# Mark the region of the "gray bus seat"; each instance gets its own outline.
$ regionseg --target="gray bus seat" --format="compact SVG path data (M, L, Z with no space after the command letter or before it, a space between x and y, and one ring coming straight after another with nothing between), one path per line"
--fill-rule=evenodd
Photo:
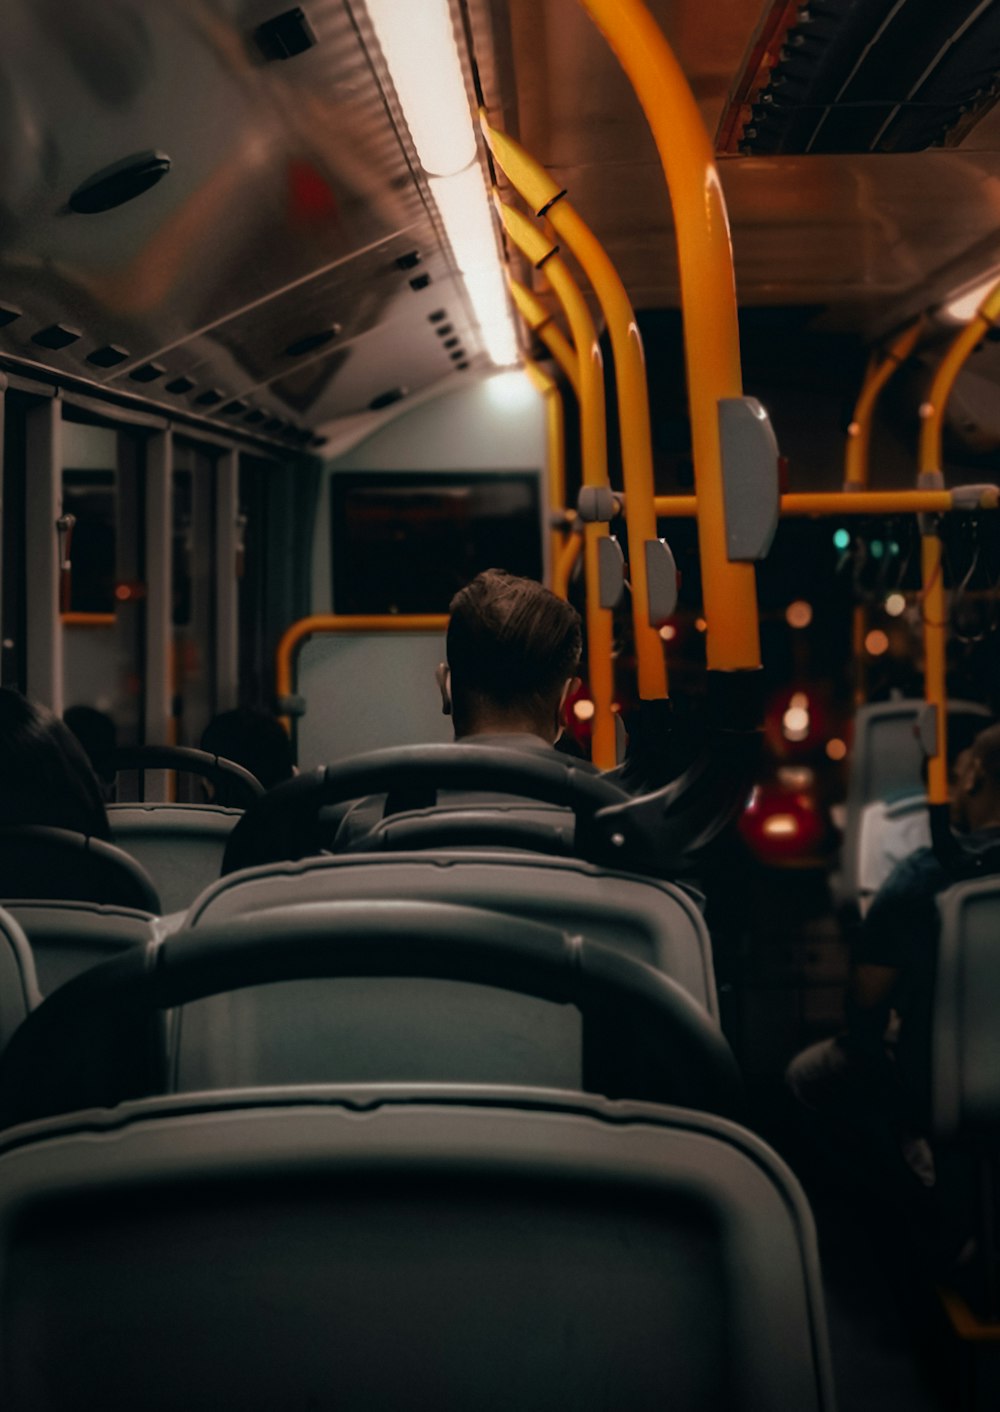
M6 909L0 908L0 1052L6 1046L12 1035L29 1013L42 999L37 980L34 960L30 944L17 920Z
M50 995L21 1026L0 1060L0 1121L2 1125L167 1091L328 1082L513 1082L581 1089L730 1113L740 1104L740 1076L720 1029L678 984L650 966L586 939L528 920L451 904L367 900L318 903L231 919L224 924L175 933L151 947L133 950L79 976Z
M680 1110L556 1092L446 1087L276 1090L152 1100L23 1127L0 1138L0 1262L5 1274L0 1333L0 1397L6 1412L80 1412L89 1407L141 1407L147 1412L216 1407L256 1412L335 1405L342 1412L405 1408L410 1412L534 1412L669 1408L674 1412L834 1412L826 1324L813 1219L794 1177L767 1146L736 1125Z
M926 793L920 791L906 793L890 799L873 801L865 805L861 812L858 837L857 894L858 905L862 916L866 913L874 896L898 863L918 849L932 844Z
M638 957L673 978L717 1020L718 1008L709 934L697 903L685 888L660 880L612 871L575 859L460 850L369 855L351 854L267 865L222 877L191 907L184 926L218 925L230 918L258 911L326 900L397 898L458 903L499 911L569 929Z
M153 879L159 893L162 911L168 914L187 908L197 895L218 878L229 834L242 815L241 810L209 804L146 803L113 805L107 809L115 842L139 862Z
M841 906L856 906L858 902L862 813L867 804L906 791L917 791L923 788L921 773L924 756L916 731L917 722L926 703L917 699L900 699L863 706L856 712L845 805L845 824L840 873L834 884L835 899ZM989 722L990 714L986 708L974 702L955 700L948 703L949 722Z
M21 925L31 947L42 993L47 995L78 974L132 947L145 947L163 931L161 921L148 912L98 903L22 899L6 904L6 910Z
M930 1106L933 1131L938 1138L1000 1150L1000 893L1000 878L993 876L955 885L938 899L941 922L934 991Z
M157 914L162 910L155 886L141 865L120 848L103 840L59 828L34 825L0 827L0 903L22 898L86 901L136 908Z

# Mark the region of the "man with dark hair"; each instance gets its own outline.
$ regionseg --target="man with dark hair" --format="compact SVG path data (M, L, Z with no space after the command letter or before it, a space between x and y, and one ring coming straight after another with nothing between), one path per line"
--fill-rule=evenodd
M452 598L446 644L447 662L437 669L445 713L452 714L456 741L482 735L533 737L551 747L563 730L562 714L566 699L575 684L582 648L581 621L575 609L536 582L490 568Z
M537 582L494 569L485 570L452 598L446 642L447 662L439 665L436 672L444 713L452 716L456 742L471 741L523 751L551 752L563 730L562 712L568 695L574 688L582 650L581 624L577 611ZM387 796L372 796L353 805L341 820L333 845L338 852L354 847L384 817ZM507 797L454 794L444 796L449 804L485 803ZM581 759L577 767L587 770L596 768Z
M827 1127L815 1135L835 1139L835 1154L883 1194L906 1199L935 1186L934 1160L899 1074L898 1057L911 1072L924 1072L939 920L936 899L957 880L948 873L931 848L923 847L900 862L877 893L859 931L849 983L844 1033L810 1046L791 1061L786 1077L791 1091L807 1112L823 1119ZM980 853L1000 841L1000 724L984 729L956 760L952 782L952 824L963 833L962 846L967 853Z

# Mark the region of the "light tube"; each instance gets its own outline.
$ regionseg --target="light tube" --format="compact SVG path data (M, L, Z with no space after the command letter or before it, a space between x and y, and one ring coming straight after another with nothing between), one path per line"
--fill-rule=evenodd
M421 165L429 175L447 176L466 168L476 155L476 142L471 121L469 103L447 0L367 0L367 11L388 68Z
M463 277L489 356L500 367L518 362L518 348L510 314L506 287L497 250L494 223L482 173L476 161L463 171L449 177L429 177L429 186L452 250L456 264Z
M955 321L965 323L972 319L977 312L981 303L997 284L1000 279L1000 268L994 268L988 275L944 304L942 311L946 317Z

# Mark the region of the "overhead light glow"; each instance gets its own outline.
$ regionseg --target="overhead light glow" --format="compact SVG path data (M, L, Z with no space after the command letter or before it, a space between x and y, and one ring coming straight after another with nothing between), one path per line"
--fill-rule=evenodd
M585 699L580 699L575 702L573 706L573 713L576 718L581 721L591 720L595 714L595 705L591 700Z
M797 834L799 827L797 819L791 814L774 814L764 820L762 826L762 832L766 835L772 837L790 837Z
M497 366L508 366L518 361L518 349L496 242L494 223L483 176L476 162L451 177L429 177L429 186L452 250L456 266L462 274L488 354Z
M813 612L811 604L804 600L796 600L791 603L786 610L786 621L792 628L803 629L811 623L813 616Z
M845 742L839 738L831 738L826 745L826 754L829 759L836 761L843 760L847 754L847 747Z
M1000 279L1000 267L996 267L975 283L952 297L941 309L944 316L956 322L968 322L975 315L984 299L995 287Z
M476 157L476 136L448 0L422 0L417 23L414 5L397 0L367 0L368 13L420 162L428 177L428 183L457 266L463 278L488 356L500 368L518 363L520 359L485 182Z
M898 617L903 614L906 608L906 597L901 593L895 592L888 595L885 601L884 607L885 611L889 616Z
M466 168L475 159L476 147L469 103L447 0L423 0L417 18L412 5L401 4L399 0L367 0L367 10L420 161L428 175L449 176Z
M671 641L675 639L677 634L677 630L675 626L671 624L665 624L659 628L659 636L665 641Z
M527 375L520 371L507 371L493 375L485 385L488 398L495 406L509 412L524 411L534 404L537 395Z

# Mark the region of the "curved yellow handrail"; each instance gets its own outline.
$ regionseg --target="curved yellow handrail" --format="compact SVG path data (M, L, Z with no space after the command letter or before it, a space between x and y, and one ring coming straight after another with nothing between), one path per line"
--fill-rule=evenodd
M485 111L480 109L480 126L495 160L537 216L545 215L554 229L576 257L593 286L601 306L611 341L618 398L623 473L630 554L631 601L640 699L663 700L668 693L662 638L649 620L645 543L656 538L652 445L644 353L635 314L617 270L594 235L548 172L514 140L489 124Z
M949 789L947 757L947 667L946 663L947 605L944 584L943 547L934 521L925 521L922 527L921 550L922 578L922 609L925 667L925 700L936 709L937 733L937 752L928 761L928 797L930 804L948 803ZM918 459L918 486L925 489L944 488L942 447L944 414L948 397L964 363L988 330L1000 317L1000 286L999 282L982 302L975 315L953 340L937 369L926 399L920 409L921 420Z
M562 306L571 330L579 365L582 467L584 485L607 488L606 432L602 357L594 325L584 299L572 275L549 240L522 213L506 205L494 191L495 204L509 238L536 267L544 267L550 284ZM607 524L587 524L584 533L588 667L589 684L595 708L591 756L600 769L613 768L617 759L615 719L612 711L613 689L613 637L611 613L599 605L598 541L608 533Z
M307 637L320 633L346 634L380 632L413 632L446 631L449 619L447 614L394 615L389 614L365 615L323 614L307 616L293 623L286 629L278 643L275 654L275 672L276 694L279 701L294 695L294 661L298 649ZM287 716L279 717L287 732L291 730L291 719Z
M698 492L698 527L709 668L726 671L760 667L759 630L754 565L728 561L718 409L719 399L742 396L735 287L728 217L710 141L688 83L660 29L640 0L580 0L608 41L634 87L656 142L674 215L680 278L693 450Z
M844 487L846 491L861 491L867 488L869 481L869 457L872 421L877 398L893 373L909 356L915 346L925 323L922 315L897 333L881 357L874 356L870 362L854 409L852 421L848 428L845 452Z
M575 395L579 398L579 370L577 357L573 346L556 324L552 316L538 298L520 282L508 275L508 285L516 307L531 329L543 342L557 363L573 389Z

